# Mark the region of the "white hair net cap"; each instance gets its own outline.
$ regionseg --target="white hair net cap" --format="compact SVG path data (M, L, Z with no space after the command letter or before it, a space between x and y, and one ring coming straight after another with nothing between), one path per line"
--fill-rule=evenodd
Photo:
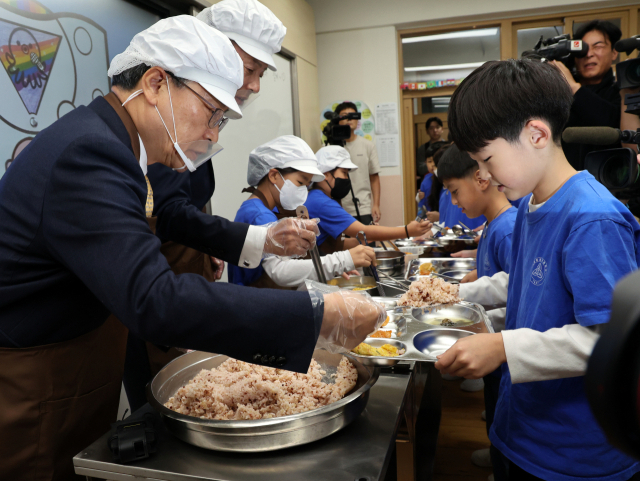
M259 146L250 153L248 166L247 181L250 186L257 186L262 179L266 176L270 169L277 168L282 169L289 168L293 168L302 172L313 174L312 182L319 182L324 180L324 175L318 168L318 162L312 150L305 141L298 137L291 135L284 135Z
M351 160L349 152L343 147L336 145L331 145L320 148L316 154L319 169L324 173L331 171L337 168L344 168L350 170L354 170L358 168Z
M230 109L226 113L227 118L236 119L243 117L234 97L238 89L243 86L244 70L242 60L227 37L194 17L187 15L180 15L160 20L147 29L135 35L130 44L124 52L114 57L107 74L112 77L139 65L144 64L151 67L158 66L180 78L187 79L198 83L220 102Z
M224 0L206 9L199 13L197 18L222 32L237 43L246 53L260 61L266 63L271 70L276 71L275 61L272 56L281 50L281 46L287 29L282 23L266 6L255 0Z

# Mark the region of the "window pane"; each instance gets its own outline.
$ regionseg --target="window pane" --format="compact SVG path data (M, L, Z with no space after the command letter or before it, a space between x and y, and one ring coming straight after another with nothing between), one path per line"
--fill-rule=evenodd
M500 60L500 29L496 27L436 34L403 39L403 50L404 76L405 82L413 82L449 79L460 79L465 77L476 67L489 60Z
M431 113L448 112L448 106L450 101L450 97L428 97L422 98L422 113Z
M532 50L537 43L541 36L545 39L558 36L563 34L563 25L556 25L558 26L541 27L537 28L519 29L517 32L517 47L518 49L517 58L521 58L523 51Z

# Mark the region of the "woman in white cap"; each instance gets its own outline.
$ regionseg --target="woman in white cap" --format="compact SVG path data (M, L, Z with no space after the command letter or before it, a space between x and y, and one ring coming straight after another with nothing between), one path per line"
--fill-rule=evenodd
M317 241L320 250L326 254L351 248L359 244L356 235L363 230L367 237L367 241L378 241L414 237L423 235L431 229L432 224L427 221L419 222L413 221L404 226L394 227L388 227L372 225L365 225L358 221L341 207L339 203L350 191L349 171L357 169L356 165L351 162L349 152L341 146L331 145L320 149L316 154L320 171L325 174L325 179L320 182L316 182L311 190L305 203L311 218L319 218L320 235ZM340 241L343 233L349 236L344 242Z
M135 37L125 53L115 58L111 69L121 72L144 63L150 67L132 89L115 86L114 92L94 100L89 106L76 108L36 136L0 181L0 395L0 480L34 479L73 480L72 457L106 431L117 414L127 328L153 343L227 354L237 359L306 373L317 340L350 349L359 343L385 319L384 309L363 296L249 289L229 284L209 283L201 275L172 273L146 220L153 210L153 195L144 174L147 159L175 168L197 165L213 152L223 114L241 116L233 95L242 84L242 63L228 38L193 17L179 16L162 20ZM286 253L303 254L300 240L265 229L267 241Z
M324 175L318 170L316 157L304 140L292 135L285 135L263 144L252 151L249 158L247 178L252 196L242 204L234 221L257 225L268 225L278 220L273 211L277 207L278 212L293 211L306 201L309 185L324 180ZM269 256L264 259L260 267L253 269L244 269L233 266L229 266L229 281L236 284L255 287L268 287L275 288L284 287L295 288L307 279L318 280L311 260L291 259ZM376 260L373 249L361 245L349 250L322 257L322 264L327 278L339 276L358 267L367 267Z

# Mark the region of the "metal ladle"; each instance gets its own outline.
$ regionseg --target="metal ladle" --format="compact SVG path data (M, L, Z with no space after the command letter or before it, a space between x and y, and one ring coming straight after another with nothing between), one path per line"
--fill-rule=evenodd
M380 284L380 279L376 268L373 262L369 267L364 269L369 269L373 278L375 279L379 295L382 297L386 297L384 289L381 283ZM362 235L364 240L364 245L368 244L364 231L359 231L356 237L361 246L363 245L361 239L360 241L359 235Z

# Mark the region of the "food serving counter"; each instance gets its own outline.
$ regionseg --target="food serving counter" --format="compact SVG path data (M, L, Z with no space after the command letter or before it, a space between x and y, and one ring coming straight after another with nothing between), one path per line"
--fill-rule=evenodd
M183 442L169 433L161 422L157 422L158 436L157 452L147 459L127 465L115 463L107 446L108 433L74 457L75 472L90 479L104 479L121 481L146 480L188 481L199 480L241 481L258 480L264 481L289 479L302 480L325 480L365 481L384 480L395 446L396 435L404 414L405 400L416 371L412 366L406 366L402 373L383 372L371 390L369 401L365 410L354 422L342 430L324 439L294 448L264 453L230 453L202 449ZM147 404L127 419L133 421L148 411L160 416Z

